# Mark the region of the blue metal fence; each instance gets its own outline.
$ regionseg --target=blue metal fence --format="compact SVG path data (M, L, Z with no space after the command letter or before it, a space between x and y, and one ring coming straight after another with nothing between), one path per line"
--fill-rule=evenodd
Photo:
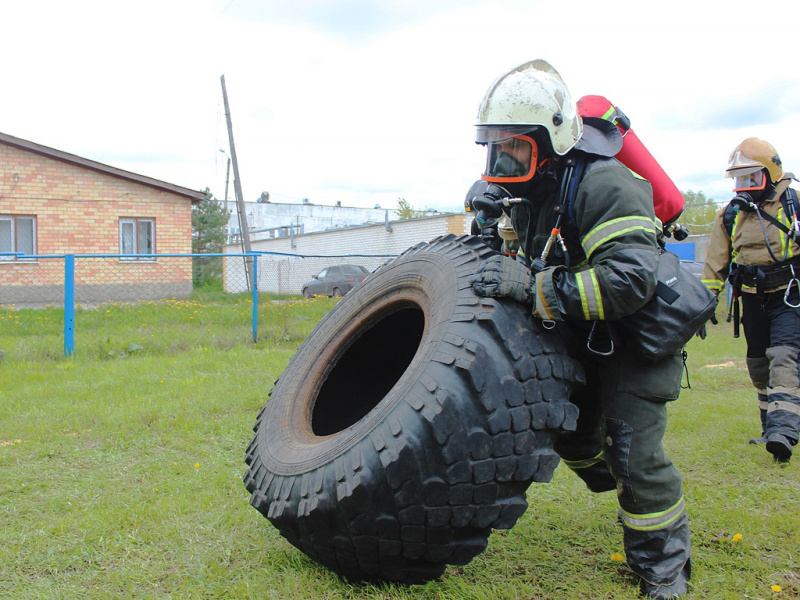
M159 269L165 278L172 272L179 269L186 282L166 284L161 298L175 297L176 285L184 292L191 292L191 265L187 266L182 260L221 258L225 265L222 276L225 290L234 293L250 292L252 299L252 342L258 342L258 321L259 293L299 294L301 284L332 263L364 264L370 272L394 255L305 255L265 252L198 254L138 254L134 255L104 254L25 255L21 253L0 253L0 306L47 306L63 303L64 311L63 335L65 356L71 356L75 351L75 308L88 300L91 305L117 301L116 295L129 288L124 300L131 300L138 289L142 293L153 294L152 271L137 282L134 277L124 278L119 272L140 269ZM107 275L106 290L86 292L90 288L103 288L95 282L100 271ZM75 270L81 267L90 274L83 273L78 281ZM59 261L63 261L63 279L57 268ZM23 271L25 281L20 281L20 275ZM176 261L170 266L168 258ZM92 268L86 267L90 263L94 263Z

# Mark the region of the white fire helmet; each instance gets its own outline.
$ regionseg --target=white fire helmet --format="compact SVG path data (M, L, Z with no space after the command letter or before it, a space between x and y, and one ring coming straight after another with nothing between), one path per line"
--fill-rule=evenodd
M499 183L528 181L535 174L539 150L533 136L525 135L537 130L545 130L553 150L557 155L564 155L576 145L582 134L582 122L578 113L576 104L558 72L545 60L534 60L525 63L500 76L488 89L479 108L476 139L477 144L487 144L487 167L482 179ZM507 150L513 145L513 152Z

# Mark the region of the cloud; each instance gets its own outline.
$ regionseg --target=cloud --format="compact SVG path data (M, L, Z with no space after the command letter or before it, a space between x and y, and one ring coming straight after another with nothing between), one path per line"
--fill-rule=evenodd
M677 114L662 114L655 122L660 126L678 127L695 130L725 130L749 127L756 127L779 124L786 117L800 112L800 84L792 77L787 74L783 78L760 82L757 86L738 88L734 87L730 90L718 90L702 103L688 105L681 108Z
M460 209L466 190L482 170L483 158L473 139L476 108L489 84L505 70L532 58L546 58L561 72L575 96L601 93L620 105L630 118L637 133L681 189L728 192L730 183L721 178L730 149L751 134L773 142L788 168L800 168L800 156L794 133L799 130L800 88L789 71L733 41L752 38L751 22L722 1L675 0L668 5L620 0L612 8L586 0L575 0L569 7L539 0L337 0L141 0L135 4L88 0L67 4L54 0L30 0L0 6L0 17L7 26L0 41L0 53L15 58L4 63L5 94L0 97L0 131L179 185L224 195L229 144L219 76L225 76L244 197L252 201L267 189L274 197L307 198L320 204L390 205L403 196L414 206ZM782 18L770 23L770 56L796 56L794 27L800 3L778 0L773 10Z

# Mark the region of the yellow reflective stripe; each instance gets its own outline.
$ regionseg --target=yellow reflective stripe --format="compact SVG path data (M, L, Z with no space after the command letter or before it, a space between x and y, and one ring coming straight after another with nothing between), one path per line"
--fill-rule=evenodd
M631 169L629 169L629 170L634 177L636 179L640 179L638 180L649 182L647 179Z
M792 246L792 240L783 231L779 229L780 240L780 244L786 258L791 258L795 255ZM782 207L778 210L778 219L787 229L791 227L790 221Z
M623 217L611 220L600 225L591 231L583 238L582 243L586 256L589 258L598 247L609 240L626 234L635 231L644 231L652 234L655 230L654 220L641 217L637 217Z
M779 247L782 252L785 247L789 253L791 251L790 244L787 245L787 240L786 236L783 231L778 228L779 240ZM783 208L780 207L776 216L777 220L788 227L784 214Z
M589 270L581 271L576 274L576 280L581 299L581 303L584 317L587 320L592 320L603 319L604 314L599 284L594 270Z
M591 458L579 460L567 460L562 458L562 462L572 470L576 470L590 467L604 460L603 451L601 450L596 456Z
M574 265L571 270L578 270L583 267L587 265L588 265L588 260L584 260Z
M579 293L581 300L581 304L583 312L584 317L587 321L591 319L589 312L588 304L584 288L584 284L583 280L582 273L578 273L576 276L576 282Z
M606 111L607 112L600 117L603 119L607 120L611 120L613 119L611 118L616 116L616 110L614 106L613 105Z
M539 313L540 318L542 310L546 318L553 319L555 318L546 300L543 288L543 284L544 276L539 276L535 278L537 289L537 297L536 301L535 312Z
M716 279L701 279L701 282L712 291L717 290L721 290L724 285L723 281Z
M739 218L741 212L737 210L731 230L730 238L732 243L736 232ZM731 261L735 263L738 256L738 250L732 247L731 254Z
M664 528L679 518L685 512L685 503L683 495L676 504L664 511L645 514L636 514L621 510L620 513L624 524L630 528L641 531L650 531Z

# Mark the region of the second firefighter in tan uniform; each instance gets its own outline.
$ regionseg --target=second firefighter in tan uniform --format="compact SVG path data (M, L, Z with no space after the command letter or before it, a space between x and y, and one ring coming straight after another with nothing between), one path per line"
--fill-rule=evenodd
M797 213L798 209L797 193L789 186L794 176L784 172L778 153L772 145L756 138L748 138L735 148L729 160L727 176L735 179L734 190L737 194L716 217L705 259L702 281L719 295L727 278L731 281L733 310L738 332L738 301L742 306L742 322L747 343L747 367L752 382L757 390L762 426L762 437L750 441L764 443L777 462L789 462L800 431L800 381L798 375L800 355L800 250Z

